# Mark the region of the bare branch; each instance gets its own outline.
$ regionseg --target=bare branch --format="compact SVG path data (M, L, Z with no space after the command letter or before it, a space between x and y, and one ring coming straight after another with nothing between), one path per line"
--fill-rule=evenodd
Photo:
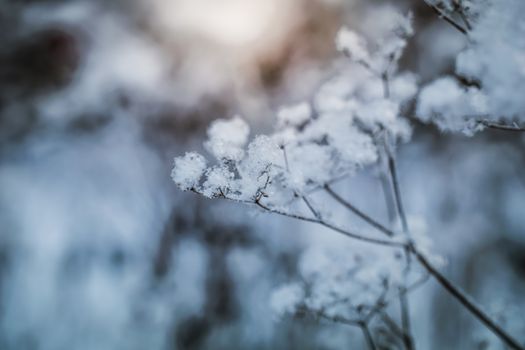
M379 177L383 194L385 198L385 203L388 215L389 222L391 225L395 222L396 214L395 207L395 203L391 191L390 192L389 180L385 173L381 170ZM385 162L382 158L380 162Z
M382 311L380 314L381 319L385 325L389 328L392 333L397 336L403 341L406 335L400 327L386 312Z
M405 288L400 288L400 292L399 296L401 315L401 322L403 329L403 335L404 333L403 340L404 344L407 350L414 350L414 343L413 338L411 334L411 327L410 322L409 307L407 294Z
M356 240L392 247L401 247L407 249L405 250L414 255L421 264L438 282L447 291L479 320L513 350L525 350L525 348L503 329L466 294L466 293L440 273L438 269L432 265L430 261L414 246L413 242L401 242L382 240L359 235L351 232L319 219L302 216L298 214L281 211L277 209L271 208L262 203L259 198L254 201L241 200L224 196L221 198L247 204L255 205L269 212L284 216L318 224ZM198 190L193 188L191 191L203 195ZM404 293L408 292L407 289Z
M363 332L365 339L366 340L368 345L371 350L376 350L377 348L374 341L371 333L367 324L366 323L362 323L361 326L360 326Z
M252 203L269 212L288 217L304 221L315 223L333 230L346 236L354 239L370 243L393 247L405 247L407 244L400 242L383 240L359 235L339 227L324 220L320 220L316 218L305 217L294 213L290 213L282 211L277 209L271 208L263 204L259 201Z
M405 248L405 252L414 254L417 259L430 274L453 296L486 326L493 332L504 342L513 349L520 350L525 350L525 349L493 320L477 305L471 300L469 296L445 277L426 259L424 255L417 250L412 242L409 242ZM389 156L389 168L397 204L398 202L398 210L405 229L408 236L409 233L405 213L403 209L397 176L395 169L395 162L393 157ZM406 327L403 331L408 334ZM407 263L407 270L409 265Z
M501 124L484 120L480 120L479 123L488 128L505 131L520 132L525 132L525 128L518 126L515 122L514 125Z
M424 0L425 4L427 4L439 17L440 18L444 20L451 25L460 32L465 35L468 35L468 30L463 27L456 22L449 16L443 12L443 11L433 4L427 1L429 0Z
M394 236L394 232L386 227L363 212L357 208L351 203L340 196L328 185L325 185L325 189L328 194L338 202L344 206L349 210L365 221L372 226L385 234L390 237Z
M525 350L525 348L521 345L511 336L504 330L486 313L462 290L456 286L443 275L429 262L425 256L421 253L412 245L410 245L409 250L415 255L417 259L438 282L457 300L466 308L489 329L511 348L517 350Z
M459 0L454 0L454 9L459 15L465 25L465 26L468 31L472 30L472 26L465 12L465 9Z
M313 207L313 205L310 201L306 196L301 196L302 200L304 201L306 205L312 213L319 221L323 221L323 220L320 213L317 209Z
M307 313L326 320L332 322L360 328L362 332L369 349L372 350L376 350L378 346L376 346L369 328L367 322L361 319L355 320L348 319L340 316L332 316L326 315L323 311L319 310L313 310L306 308L302 308L298 311L305 313Z
M404 233L408 239L411 239L404 207L402 202L400 189L396 167L395 160L388 147L388 146L385 140L385 152L387 155L387 159L388 169L397 210L398 216L401 222ZM399 297L401 316L401 322L403 329L404 336L403 339L404 344L407 350L414 350L414 342L411 333L410 311L408 297L406 291L406 287L401 287ZM403 271L404 284L406 285L411 268L411 261L409 249L405 248L406 265Z
M398 212L399 218L401 222L404 233L409 237L409 232L407 220L404 208L401 197L400 188L397 173L395 161L394 157L387 150L388 163L388 167L394 194L394 198Z

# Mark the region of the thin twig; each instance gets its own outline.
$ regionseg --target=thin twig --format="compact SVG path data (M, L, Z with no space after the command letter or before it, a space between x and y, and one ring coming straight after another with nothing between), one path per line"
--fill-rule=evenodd
M464 306L486 326L500 338L505 343L514 350L525 350L525 347L522 346L514 339L483 311L466 293L456 286L443 275L425 258L423 254L418 251L412 243L403 243L379 240L354 234L344 230L325 222L321 222L317 219L305 217L299 215L283 212L270 208L257 201L258 206L268 211L276 214L301 220L319 224L324 226L351 238L367 242L389 246L402 247L407 248L410 253L414 254L417 259L422 265L438 282L444 288L457 300Z
M409 307L407 295L405 288L401 288L399 296L401 315L401 322L403 329L403 335L404 333L403 340L404 344L407 350L414 350L414 343L413 338L411 335L411 329L409 311Z
M363 319L364 322L369 323L374 316L388 305L386 298L388 291L388 281L385 281L384 288L383 292L381 294L377 300L374 305L368 313Z
M410 285L406 288L405 289L405 293L408 293L416 289L428 281L430 277L430 273L426 273L423 277L418 280L411 285Z
M465 35L468 35L468 30L463 27L456 22L449 16L436 6L428 1L429 0L424 0L424 1L439 17L440 18L444 20L451 25L460 32Z
M312 310L306 309L302 309L299 311L310 313L316 316L321 318L335 323L339 323L351 326L359 327L361 322L361 320L352 320L339 316L331 316L327 315L321 311Z
M314 218L310 218L295 214L284 212L270 208L263 204L258 200L254 202L226 197L222 198L247 204L256 205L269 212L284 216L318 224L324 226L353 239L376 244L393 247L402 247L407 249L410 253L415 255L416 258L421 264L437 281L448 292L506 344L514 350L525 350L525 348L503 329L485 312L461 289L439 272L411 242L406 243L391 241L386 241L358 235L345 230L331 224ZM191 189L191 191L203 195L197 189Z
M381 185L384 197L385 197L385 202L388 215L389 222L391 225L395 222L396 214L395 207L395 203L392 195L390 189L388 177L385 175L383 171L380 172L379 178ZM384 162L383 158L380 162ZM384 156L381 157L384 158Z
M399 218L401 222L403 231L408 239L410 236L407 220L402 201L400 188L397 173L396 166L394 158L387 148L388 146L385 141L385 150L387 154L388 164L388 168L397 209ZM401 321L405 336L403 338L404 344L407 350L414 350L414 342L411 333L410 311L408 297L405 288L400 288L399 301L400 301ZM411 259L409 250L405 248L406 265L403 271L404 284L406 285L411 268Z
M397 173L395 161L394 157L387 150L388 163L388 167L394 194L394 198L398 212L400 221L401 221L403 231L408 237L409 232L407 220L404 208L401 197L400 188Z
M364 236L354 233L328 222L321 218L315 218L299 215L301 214L292 213L269 207L261 202L261 198L257 198L253 201L238 199L225 196L223 193L219 198L225 199L231 201L244 204L255 205L264 210L270 213L307 222L318 224L351 238L361 241L385 246L403 248L401 247L406 247L406 243L402 242L383 240ZM191 188L190 191L200 195L204 195L195 188Z
M369 328L367 324L363 322L360 327L361 328L367 343L369 348L372 350L376 350L377 348L374 341L371 333Z
M370 350L376 350L377 348L374 341L371 333L369 329L368 324L364 321L359 319L355 320L348 319L340 316L331 316L327 315L320 310L311 310L307 308L302 308L298 311L305 313L308 313L312 315L326 320L335 323L337 323L349 326L356 327L360 328L363 333L366 342Z
M406 237L410 239L410 235L404 207L402 203L399 183L397 175L396 167L394 158L390 151L388 141L388 135L385 131L384 138L384 146L390 178L398 215L401 222L403 231ZM401 321L403 328L403 340L406 350L414 350L414 343L411 335L410 314L408 298L405 287L402 287L399 294ZM404 251L406 259L406 266L403 271L403 275L404 283L407 283L409 273L410 273L411 264L410 253L406 247ZM389 81L389 77L386 70L385 73L381 76L383 83L383 94L384 98L389 98L390 94ZM386 195L387 205L391 205L388 201L390 198ZM385 194L390 192L385 189Z
M480 120L479 123L488 128L505 131L521 132L525 132L525 128L515 125L500 124L484 120Z
M252 203L269 212L272 213L287 217L318 224L333 230L346 236L354 239L370 243L393 247L405 247L406 244L402 242L390 241L373 238L359 235L346 230L328 222L324 220L320 220L316 218L312 218L299 215L294 213L290 213L271 208L267 206L259 201Z
M328 185L325 185L325 189L328 194L338 202L352 212L372 226L385 234L390 237L394 236L393 232L357 208L351 203L340 196Z
M461 3L460 1L456 0L454 1L455 5L454 8L455 10L459 15L465 25L467 30L470 31L472 30L472 26L465 13L465 9Z
M340 229L330 224L320 222L316 219L312 219L280 212L273 209L262 207L271 212L290 217L294 217L298 219L317 223L343 234L356 239L379 244L402 247L407 248L410 253L414 254L417 259L428 272L457 300L464 306L486 326L492 331L504 342L513 349L518 350L525 350L525 349L493 320L473 301L470 298L466 293L456 286L443 275L425 258L423 254L418 251L412 243L401 243L386 241L379 241L366 237L353 234ZM259 203L259 206L265 206Z
M405 334L401 328L398 325L386 312L382 311L380 314L380 316L383 321L383 322L392 332L394 334L402 340L404 340L405 336Z
M294 195L301 198L312 213L317 219L321 221L322 220L320 212L314 208L307 196L305 195L300 196L296 191L294 191ZM283 152L283 157L285 162L286 170L289 174L290 172L290 168L285 144L281 148Z
M407 337L406 335L390 318L384 310L388 305L385 299L387 292L386 288L374 305L372 309L365 317L358 319L350 319L340 316L331 316L327 315L321 310L311 310L307 308L302 308L298 311L308 313L329 321L355 327L359 327L362 331L364 337L369 349L373 350L378 349L374 341L369 325L373 317L378 314L388 318L390 322L394 324L393 328L397 336L403 340Z
M322 217L319 211L315 208L314 207L310 200L305 196L301 196L302 199L306 205L312 213L319 221L323 221Z
M506 344L511 348L517 350L525 350L525 347L519 344L517 340L516 340L503 329L469 297L466 293L456 286L443 275L428 261L424 255L420 252L411 244L409 247L410 251L415 255L417 259L434 278L457 300L473 314L479 320L489 329L494 333Z

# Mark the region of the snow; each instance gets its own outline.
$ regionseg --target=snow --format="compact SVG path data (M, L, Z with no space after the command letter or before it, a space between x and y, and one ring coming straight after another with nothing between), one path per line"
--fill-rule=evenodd
M367 49L365 40L353 31L345 27L343 27L338 33L336 39L336 46L338 50L344 53L352 59L356 61L367 61L369 58L369 54Z
M202 190L203 195L210 198L224 194L228 193L231 183L234 178L234 174L224 165L220 165L218 166L214 166L210 168L206 172L206 180L203 185Z
M189 190L197 186L202 176L206 169L206 159L201 155L194 152L188 152L182 157L176 157L174 160L174 167L171 175L173 180L177 185L177 186L183 190Z
M250 129L245 121L238 117L216 120L210 125L204 147L216 158L216 164L206 170L202 159L195 156L176 161L175 167L188 167L187 171L174 169L174 179L182 190L194 189L207 197L225 196L231 199L253 202L262 196L276 205L281 205L280 200L298 193L306 193L310 188L322 186L337 178L353 174L356 170L375 164L378 160L379 149L383 144L376 139L379 132L386 132L396 140L407 141L411 135L411 128L402 115L406 102L413 97L417 89L417 77L409 73L398 74L396 64L406 44L406 37L412 33L411 17L396 13L386 18L382 35L372 46L379 48L372 52L368 51L364 39L347 28L340 29L336 39L336 46L347 54L347 67L337 76L327 81L313 98L313 103L303 102L283 107L276 112L276 128L273 133L257 136L248 143ZM382 73L371 68L387 64L391 94L386 92ZM204 173L204 181L198 181Z
M490 1L471 2L469 11L478 17L472 24L473 28L468 34L469 39L467 46L456 58L456 74L468 81L474 82L473 86L463 86L449 77L441 77L425 88L419 96L418 107L418 117L427 122L432 121L442 130L459 131L471 134L484 128L478 125L480 120L510 124L514 122L525 122L525 101L521 87L525 84L525 25L522 14L525 9L525 2L518 0L502 0L500 1Z
M434 122L441 130L450 131L461 131L469 135L483 127L477 121L484 119L488 112L486 98L481 91L476 88L463 88L453 77L443 77L424 87L421 92L419 98L416 113L417 117L426 122Z
M247 142L250 131L248 124L238 116L236 116L231 119L220 119L213 121L208 129L208 140L205 144L206 149L218 160L224 159L239 160L243 155L243 148Z
M304 102L296 105L281 108L277 114L277 127L294 126L299 127L305 123L311 118L312 112L310 105Z
M270 306L273 312L280 316L281 316L287 313L293 313L296 307L303 298L304 294L303 290L300 285L296 284L287 284L289 285L284 285L273 291L270 301Z

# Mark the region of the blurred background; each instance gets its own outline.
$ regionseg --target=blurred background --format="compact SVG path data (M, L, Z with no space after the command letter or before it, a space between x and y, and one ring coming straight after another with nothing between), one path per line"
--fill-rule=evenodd
M362 340L356 330L308 321L278 320L267 305L274 286L293 278L301 252L313 244L337 240L332 233L305 224L256 213L243 206L217 201L207 201L177 190L170 177L173 157L189 150L200 150L210 120L243 114L257 134L271 129L277 106L308 100L323 81L336 74L341 62L333 44L336 32L343 24L365 35L373 33L393 9L414 13L416 33L402 59L401 69L416 72L421 85L443 74L453 74L455 55L465 46L465 38L441 20L421 1L307 0L104 0L0 1L0 349L321 349L362 348ZM439 133L433 126L422 125L409 115L415 128L413 141L399 148L398 159L402 189L410 219L424 222L436 250L449 260L444 272L482 303L512 334L525 334L525 252L525 138L500 131L487 131L472 137ZM501 349L501 345L432 282L413 295L412 314L418 349ZM373 170L340 184L338 189L371 214L384 218L380 180Z

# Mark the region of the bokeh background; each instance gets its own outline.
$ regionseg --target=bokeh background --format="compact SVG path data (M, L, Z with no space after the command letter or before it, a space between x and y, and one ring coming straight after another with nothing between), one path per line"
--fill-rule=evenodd
M323 81L337 73L343 59L336 54L333 36L343 24L367 36L379 30L384 19L392 11L413 12L416 33L402 59L401 69L416 72L422 85L443 74L453 74L455 55L465 46L465 38L441 20L422 1L308 0L199 0L0 1L0 349L322 349L361 348L364 344L355 330L308 320L277 320L268 304L274 286L293 278L301 252L309 246L338 239L330 232L305 224L261 214L236 204L205 200L177 190L170 178L173 157L189 150L200 150L210 120L241 114L258 134L271 129L277 107L308 99ZM513 334L525 334L525 252L525 147L522 135L492 130L471 137L440 133L433 126L420 124L409 114L415 128L413 140L397 150L401 185L410 219L426 228L436 250L449 260L444 272L482 303ZM418 349L500 349L502 345L488 334L432 281L414 295L411 308ZM378 173L369 171L338 185L339 190L376 217L386 217ZM359 223L350 217L344 217L358 227Z

